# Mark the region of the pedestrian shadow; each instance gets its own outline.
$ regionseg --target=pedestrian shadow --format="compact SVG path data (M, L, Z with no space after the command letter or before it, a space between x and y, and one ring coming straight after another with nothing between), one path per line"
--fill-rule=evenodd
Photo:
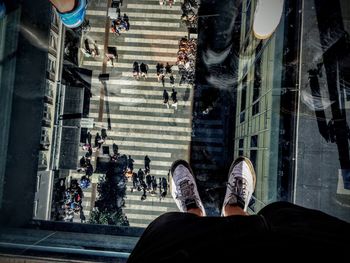
M185 102L189 100L190 96L190 89L191 88L187 87L183 96L183 101L185 101Z

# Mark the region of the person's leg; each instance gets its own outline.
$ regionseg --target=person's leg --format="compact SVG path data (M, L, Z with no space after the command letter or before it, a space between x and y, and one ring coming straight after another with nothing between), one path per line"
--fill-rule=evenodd
M242 208L237 205L232 204L228 204L224 207L224 211L223 216L228 216L241 215L245 216L248 215Z
M50 0L50 1L56 8L59 12L64 13L72 11L75 6L75 0Z
M50 1L57 11L57 13L59 16L62 22L66 27L71 28L76 28L78 27L84 22L86 13L86 0L50 0Z
M264 236L267 230L261 217L257 216L203 217L189 213L171 212L160 216L156 219L147 227L131 254L128 260L129 263L142 262L174 262L178 263L197 262L225 262L234 255L235 261L246 257L247 253L252 252L266 251Z
M223 216L244 215L248 215L246 212L253 193L255 188L256 177L253 165L249 159L245 157L238 157L232 164L229 171L227 186L226 192L223 204L222 213Z
M273 240L284 242L285 246L293 248L297 255L312 255L317 254L321 251L324 256L332 256L332 259L348 257L348 249L350 246L350 224L346 222L322 212L318 210L310 209L286 202L275 202L264 207L258 214L266 223L268 229L270 230Z

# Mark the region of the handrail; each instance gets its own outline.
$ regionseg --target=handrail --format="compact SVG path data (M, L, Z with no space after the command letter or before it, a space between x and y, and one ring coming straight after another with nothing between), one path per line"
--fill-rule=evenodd
M126 252L108 251L85 249L66 247L59 247L45 246L26 244L17 244L5 242L0 242L0 247L7 248L17 249L21 249L26 251L31 250L46 252L64 253L65 254L69 253L70 254L76 254L93 256L97 256L101 257L102 256L106 257L121 258L127 259L129 257L130 253Z

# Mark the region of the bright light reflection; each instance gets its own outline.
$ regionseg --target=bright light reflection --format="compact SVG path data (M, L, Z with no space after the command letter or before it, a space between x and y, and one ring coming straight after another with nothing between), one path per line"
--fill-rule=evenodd
M254 17L253 27L253 31L256 38L261 39L265 39L271 36L277 27L280 21L282 14L283 10L284 0L260 0L257 4Z

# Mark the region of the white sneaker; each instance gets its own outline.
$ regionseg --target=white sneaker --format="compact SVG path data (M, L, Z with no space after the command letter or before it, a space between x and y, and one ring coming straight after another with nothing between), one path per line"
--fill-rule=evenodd
M206 213L198 192L194 176L192 171L189 165L186 161L182 160L177 160L172 164L171 171L172 178L171 179L171 193L178 207L181 212L187 212L187 208L189 205L193 205L196 207L200 208L202 212L202 216L206 216Z
M223 204L222 211L222 217L224 214L224 209L227 204L236 204L241 207L242 207L244 211L247 211L248 206L255 188L256 181L256 177L253 165L249 159L245 157L238 157L232 164L229 171L229 175L226 192Z
M258 0L258 2L255 10L253 26L253 31L256 38L261 39L265 39L271 36L274 32L280 22L281 18L283 12L284 0Z

